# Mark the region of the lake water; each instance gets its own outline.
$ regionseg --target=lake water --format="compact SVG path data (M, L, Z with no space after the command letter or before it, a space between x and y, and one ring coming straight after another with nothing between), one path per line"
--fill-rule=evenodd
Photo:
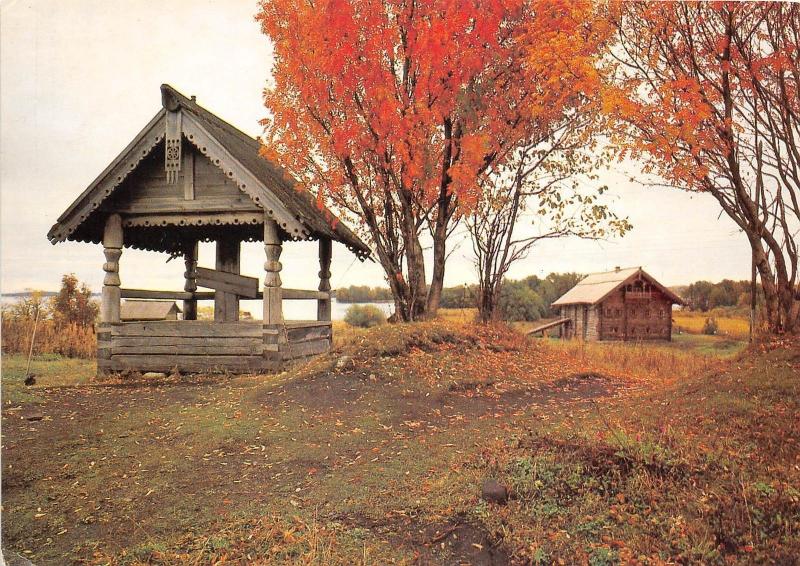
M288 320L316 320L317 305L316 300L283 300L284 319ZM343 320L348 309L352 304L367 305L372 305L378 308L388 317L394 312L394 304L390 302L358 303L340 303L334 298L332 302L332 320ZM239 310L251 313L254 318L258 319L262 317L263 308L261 300L241 300ZM17 301L21 297L4 295L0 301L5 306ZM199 305L204 306L212 305L212 301L201 301ZM99 296L93 296L94 299L99 301Z

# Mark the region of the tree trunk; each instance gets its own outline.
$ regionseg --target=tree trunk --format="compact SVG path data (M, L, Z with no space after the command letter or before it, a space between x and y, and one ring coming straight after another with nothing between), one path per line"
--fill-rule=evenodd
M757 270L761 280L761 287L764 294L766 320L770 333L792 332L798 329L798 318L800 318L800 303L796 298L796 291L790 281L779 277L777 282L768 258L760 239L757 235L753 235L749 238Z
M437 221L437 223L434 234L433 249L433 265L431 285L428 291L426 314L429 317L434 317L438 310L440 304L443 288L446 258L446 240L448 224L445 220L441 222Z

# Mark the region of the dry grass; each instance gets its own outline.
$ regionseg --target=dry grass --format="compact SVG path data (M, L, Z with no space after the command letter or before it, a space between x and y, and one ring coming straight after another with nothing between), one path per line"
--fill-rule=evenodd
M723 366L724 362L719 356L707 355L689 350L681 350L674 346L649 343L618 342L614 343L588 343L575 340L565 341L544 341L546 348L560 354L566 358L590 368L600 369L607 373L632 380L640 380L645 376L648 380L657 379L662 382L670 382L692 378L707 372L716 370Z
M348 564L357 565L373 563L365 545L360 556L354 556L354 541L342 541L352 534L339 525L321 522L314 517L307 521L296 515L289 520L276 514L253 519L234 521L219 530L199 536L193 534L185 537L180 543L171 548L157 542L147 542L126 550L118 557L111 555L102 557L97 563L120 564L135 566L151 564L214 564L233 563L259 565L282 563L297 565L328 564Z
M96 356L96 337L93 327L74 324L60 325L51 320L44 320L37 323L33 354L58 354L65 357L92 358ZM2 353L11 354L17 353L28 354L30 349L33 336L34 324L33 320L17 319L2 317Z
M678 330L690 333L701 334L707 318L713 317L716 321L718 326L718 334L727 336L734 339L745 340L749 338L749 321L745 318L726 316L718 316L712 312L705 313L699 312L679 311L673 313L675 331Z

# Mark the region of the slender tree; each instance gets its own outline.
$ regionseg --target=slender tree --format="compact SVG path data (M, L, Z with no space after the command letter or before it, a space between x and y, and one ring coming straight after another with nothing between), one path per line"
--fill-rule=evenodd
M800 219L800 5L778 2L623 2L616 20L617 39L608 73L616 88L608 90L604 102L606 110L618 118L623 134L616 138L627 154L645 161L646 171L656 173L682 189L708 193L715 198L723 212L734 221L747 238L761 282L768 324L773 332L797 330L800 326L800 288L798 284L798 234Z
M483 180L485 188L477 205L465 220L471 236L478 274L478 313L482 322L498 319L501 293L505 276L514 263L526 257L533 246L543 240L571 236L588 239L598 239L614 234L622 235L631 228L627 220L619 218L598 200L607 187L593 187L597 175L593 172L607 160L597 146L596 139L600 124L596 120L595 98L584 97L584 104L564 117L560 123L552 125L552 130L539 132L518 147L505 163L489 172ZM518 234L521 220L527 211L533 219L531 223L523 222L521 226L529 228L524 234Z
M357 218L388 278L398 320L413 320L436 312L441 298L447 254L447 238L459 218L474 207L481 193L480 176L505 159L534 129L545 128L571 106L575 93L597 78L592 59L604 29L594 26L595 5L588 0L429 0L262 0L257 18L274 45L273 83L265 90L265 104L271 115L265 122L265 154L281 163L304 187L318 194L320 206L326 203ZM428 237L432 243L429 286L423 244Z

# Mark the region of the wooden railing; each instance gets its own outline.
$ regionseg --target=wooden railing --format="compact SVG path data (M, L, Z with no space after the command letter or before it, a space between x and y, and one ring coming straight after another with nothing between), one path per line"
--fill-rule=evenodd
M125 299L178 300L186 301L199 300L215 300L215 291L176 291L129 289L120 289L120 297ZM329 313L331 309L319 307L321 305L329 304L331 300L331 292L281 288L282 299L289 300L316 300L318 304L318 313ZM263 291L260 290L254 293L239 297L247 299L263 300ZM330 321L329 314L323 314L321 321Z
M629 299L648 299L652 298L652 291L626 291L625 297Z
M313 290L303 290L282 288L282 298L288 300L329 300L331 295L329 292L325 292Z
M155 299L178 300L213 300L215 295L214 291L204 292L170 291L155 290L127 289L120 289L120 298L135 299Z
M132 299L192 300L213 300L216 292L212 291L205 292L201 291L194 292L132 289L121 289L121 298ZM282 298L286 300L330 300L331 293L311 290L288 289L284 288L282 291ZM258 291L254 299L259 300L263 299L263 291ZM249 300L252 297L241 297Z

